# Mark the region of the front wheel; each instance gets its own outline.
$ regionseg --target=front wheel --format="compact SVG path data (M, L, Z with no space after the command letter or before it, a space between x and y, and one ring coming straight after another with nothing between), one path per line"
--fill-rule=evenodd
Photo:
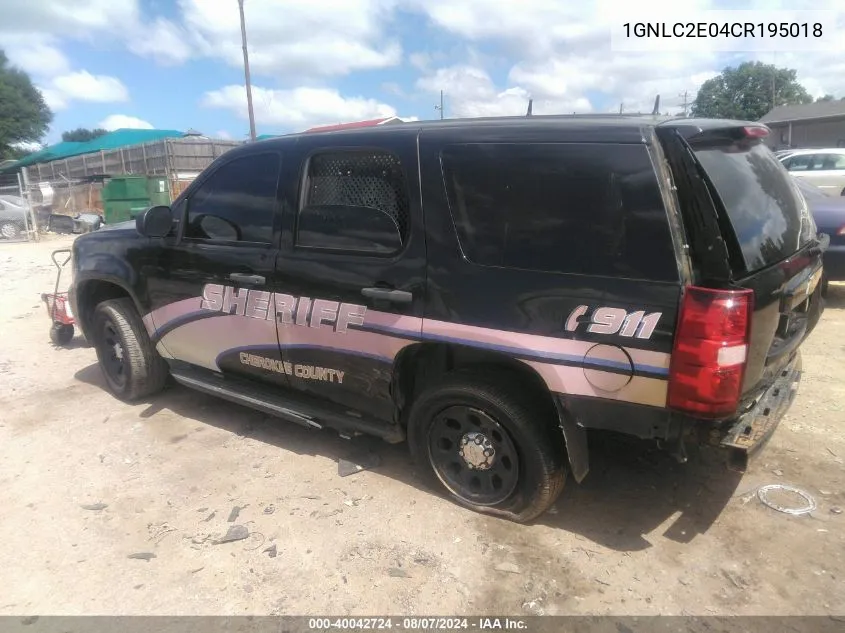
M93 339L100 366L110 391L119 398L126 401L131 401L154 394L162 390L166 381L168 370L165 362L155 349L130 298L121 298L102 302L95 308L92 326Z
M563 488L566 472L563 447L563 437L558 428L553 407L534 397L511 377L489 372L472 372L459 370L446 375L443 381L423 393L412 405L408 423L408 439L413 456L433 481L439 481L459 504L479 512L501 516L517 522L526 522L540 515L556 500Z

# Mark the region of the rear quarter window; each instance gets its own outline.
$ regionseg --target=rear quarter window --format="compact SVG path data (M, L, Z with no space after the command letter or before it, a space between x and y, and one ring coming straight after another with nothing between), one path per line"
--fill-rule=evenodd
M679 277L667 216L650 156L645 145L601 144L508 144L484 143L447 146L441 153L443 174L452 216L464 257L475 264L538 271L668 281L677 281Z

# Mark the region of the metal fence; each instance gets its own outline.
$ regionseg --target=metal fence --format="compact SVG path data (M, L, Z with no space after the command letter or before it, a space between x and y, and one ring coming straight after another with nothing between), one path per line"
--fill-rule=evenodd
M24 168L25 183L30 187L37 183L60 183L91 181L98 178L121 175L167 176L171 200L204 169L220 155L241 144L239 141L196 138L163 139L138 145L101 151L32 165Z

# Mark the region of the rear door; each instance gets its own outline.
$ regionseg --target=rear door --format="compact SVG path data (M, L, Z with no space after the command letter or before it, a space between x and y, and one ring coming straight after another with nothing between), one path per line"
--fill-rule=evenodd
M747 394L771 383L818 321L821 311L821 257L825 244L820 243L807 205L788 173L762 141L766 128L740 126L701 130L679 126L692 155L705 189L698 200L718 225L719 236L710 247L714 253L722 249L726 264L723 276L716 266L704 267L701 236L691 235L693 258L698 260L698 283L715 286L752 289L754 293L754 311L743 392ZM684 182L676 162L673 169L680 196L684 187L695 187L694 181ZM690 222L687 208L687 232L704 231ZM672 139L662 134L670 156Z
M278 333L292 388L347 409L390 422L395 409L391 394L392 365L400 351L420 338L424 303L425 261L425 239L420 202L415 129L387 134L375 134L363 141L361 134L300 136L291 165L297 165L298 174L286 179L284 235L275 278Z

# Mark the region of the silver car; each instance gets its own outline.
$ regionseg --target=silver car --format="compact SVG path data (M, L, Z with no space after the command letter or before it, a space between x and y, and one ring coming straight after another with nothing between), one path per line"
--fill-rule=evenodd
M28 208L25 201L21 198L16 196L1 195L0 198L0 237L8 239L14 239L27 229L27 218Z
M812 184L831 196L845 196L845 148L832 148L828 149L813 149L797 150L779 158L788 171L794 176Z

